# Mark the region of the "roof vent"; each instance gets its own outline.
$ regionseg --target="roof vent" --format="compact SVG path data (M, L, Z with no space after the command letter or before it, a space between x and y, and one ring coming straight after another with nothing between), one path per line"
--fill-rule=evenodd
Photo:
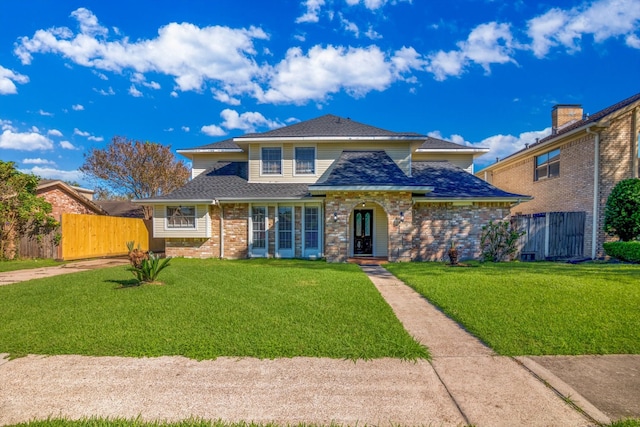
M525 143L525 149L528 149L530 144L529 143Z

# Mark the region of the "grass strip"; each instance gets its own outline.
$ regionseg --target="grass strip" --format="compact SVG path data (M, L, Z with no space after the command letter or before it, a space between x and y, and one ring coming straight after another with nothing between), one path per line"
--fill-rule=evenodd
M57 261L50 259L20 259L16 260L0 260L0 272L6 272L26 269L30 269L46 267L57 266L64 264L63 262Z
M591 354L640 354L640 288L640 265L587 263L577 265L544 262L532 263L475 263L470 267L452 267L442 263L407 263L386 265L388 270L416 290L500 354L505 355L568 355Z
M365 274L356 265L330 264L319 261L285 260L243 260L239 261L176 259L159 275L164 285L133 286L135 281L125 267L115 267L41 279L0 287L0 353L10 353L13 357L26 354L76 354L80 355L150 357L168 355L180 355L195 359L214 359L220 356L270 358L305 356L354 359L369 359L387 357L405 359L428 358L428 351L409 336Z

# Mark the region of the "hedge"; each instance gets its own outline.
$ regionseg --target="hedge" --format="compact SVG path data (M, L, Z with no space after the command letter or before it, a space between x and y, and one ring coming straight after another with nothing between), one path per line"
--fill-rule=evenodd
M634 263L640 263L640 241L632 241L626 242L619 241L615 242L608 242L603 244L604 249L606 254L614 258L624 261Z

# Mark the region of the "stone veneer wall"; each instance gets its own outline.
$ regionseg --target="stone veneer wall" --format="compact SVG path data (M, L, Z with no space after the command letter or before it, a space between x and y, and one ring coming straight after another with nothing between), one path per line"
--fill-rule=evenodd
M455 206L451 203L417 203L414 207L414 222L416 230L414 236L413 245L416 249L415 260L422 261L438 261L447 260L447 252L453 240L458 249L460 259L477 259L481 256L480 243L482 227L492 220L502 220L508 218L510 214L510 205L506 203L475 203L471 206Z
M414 258L412 241L415 230L413 225L412 214L412 200L411 193L405 192L368 192L365 196L357 192L337 192L327 194L325 201L325 256L328 262L345 262L352 254L351 241L352 211L364 202L367 204L378 203L386 211L389 232L388 241L388 257L390 261L409 261ZM404 222L399 221L401 211L404 215ZM338 219L334 222L334 213L338 214Z
M62 213L81 214L97 214L96 212L67 193L58 188L54 188L43 191L37 195L44 198L52 207L52 216L60 222Z

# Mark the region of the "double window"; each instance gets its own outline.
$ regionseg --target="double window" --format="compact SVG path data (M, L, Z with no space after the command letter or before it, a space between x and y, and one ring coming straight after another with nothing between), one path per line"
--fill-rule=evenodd
M194 229L196 228L196 210L195 206L168 206L166 214L167 220L167 228L183 229L187 228Z
M261 171L263 175L282 175L282 149L279 147L262 147L261 152L262 169Z
M560 172L560 149L556 149L543 154L535 158L536 164L534 179L536 181L555 177L559 176Z
M295 175L311 175L315 174L315 147L295 147Z

